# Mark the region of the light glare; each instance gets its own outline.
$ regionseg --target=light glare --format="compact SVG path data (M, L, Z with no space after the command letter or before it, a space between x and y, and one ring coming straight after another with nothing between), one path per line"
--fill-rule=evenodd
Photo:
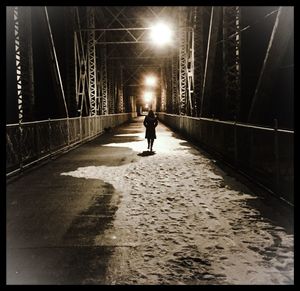
M158 24L152 27L151 30L151 37L152 41L158 45L163 45L168 43L171 41L172 33L170 29L166 24L162 23L158 23Z
M145 81L146 85L150 86L154 86L156 83L156 78L153 76L149 76L147 77L146 77Z
M150 102L151 102L153 94L151 93L153 92L145 92L144 94L144 98L145 102L149 103Z

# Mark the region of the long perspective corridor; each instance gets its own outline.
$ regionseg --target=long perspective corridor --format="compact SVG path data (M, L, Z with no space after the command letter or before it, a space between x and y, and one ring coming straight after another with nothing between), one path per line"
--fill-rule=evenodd
M178 6L6 6L6 79L6 285L294 285L294 6L190 6Z
M165 125L159 124L153 154L148 154L141 117L129 124L104 135L9 184L7 188L8 268L8 283L31 284L275 284L290 284L294 281L293 268L293 255L292 214L274 198L259 196L251 192L249 188L224 171L206 154L172 132Z

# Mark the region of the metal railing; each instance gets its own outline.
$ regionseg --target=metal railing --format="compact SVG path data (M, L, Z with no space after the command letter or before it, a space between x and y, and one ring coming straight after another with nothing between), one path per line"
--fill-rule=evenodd
M256 126L237 122L223 121L206 118L199 118L162 113L158 113L159 119L173 129L179 132L186 137L190 138L212 152L220 157L225 161L233 166L239 171L245 174L269 190L277 196L292 204L294 203L294 131L288 130L278 129L276 120L273 128Z
M10 124L6 125L6 175L8 177L35 163L48 158L60 152L92 139L103 133L105 128L114 127L119 125L136 116L131 113L123 113L121 114L116 114L88 117L80 117L60 119L50 119L41 121L27 122L16 124Z

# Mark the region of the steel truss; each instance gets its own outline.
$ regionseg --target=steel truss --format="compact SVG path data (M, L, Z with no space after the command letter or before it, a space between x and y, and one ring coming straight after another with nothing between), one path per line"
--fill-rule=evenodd
M211 96L212 82L213 74L215 63L217 43L218 38L221 15L221 7L217 7L213 6L211 10L207 45L204 71L202 89L201 94L200 117L209 112L211 105Z
M227 116L224 116L228 119L233 120L239 115L240 109L240 74L241 70L240 65L240 10L238 6L224 6L223 11L223 64L225 87L225 111Z
M108 91L107 86L108 88L107 81L107 65L106 50L106 46L104 45L100 47L100 71L101 81L100 86L101 84L100 90L102 90L98 92L101 92L100 96L101 108L101 114L103 115L107 115L108 113Z
M180 8L179 19L179 98L180 96L179 113L181 115L186 115L187 111L187 41L186 20L186 8L182 7Z
M64 22L67 35L65 39L66 55L66 84L65 88L67 103L69 109L69 113L72 117L77 116L76 91L75 84L74 79L75 81L74 54L75 53L74 46L74 36L75 24L76 16L75 18L76 8L74 7L64 7L64 16L67 20Z
M179 83L179 76L178 72L179 68L179 64L178 59L179 61L179 56L177 51L174 51L172 58L172 112L173 114L177 114L179 111L177 107L178 103L178 99Z
M200 116L201 94L201 90L203 82L204 62L204 30L203 26L204 20L203 21L204 15L204 7L197 6L193 8L193 19L194 41L194 116Z
M193 27L190 29L188 28L186 32L187 33L186 38L186 43L187 41L186 48L186 56L187 54L186 63L187 87L188 100L188 104L187 113L192 116L194 115L194 103L195 105L194 96L194 59L195 61L194 54L194 28L193 30L194 14L192 9L189 13L189 26Z
M166 106L167 90L168 85L167 84L167 74L166 69L167 71L167 65L165 60L164 63L162 67L161 66L160 75L161 93L160 107L159 109L164 112L166 110Z
M96 99L97 97L97 80L96 75L97 77L96 66L96 58L95 37L95 30L94 32L95 27L94 8L92 7L87 7L87 22L88 28L92 28L88 32L88 80L89 86L88 86L90 105L90 116L94 116L97 115Z
M182 7L180 8L179 27L179 92L180 100L179 111L180 115L194 115L194 102L193 98L194 88L194 40L193 19L193 10Z
M14 27L15 45L16 67L17 88L18 110L18 121L20 122L33 120L34 94L33 64L32 47L31 17L31 9L28 7L13 7L13 14Z
M74 43L75 65L75 83L76 97L77 109L82 117L83 113L84 106L85 104L85 112L88 116L87 105L87 101L89 82L87 72L88 72L87 63L87 53L85 50L84 39L82 34L80 30L74 33ZM74 21L80 29L80 22L78 10L76 7L76 21Z
M119 77L118 90L118 97L119 113L123 113L124 112L124 108L123 91L123 67L120 63L119 68L120 73Z
M108 114L112 114L115 113L115 106L114 93L115 95L114 88L114 62L112 61L110 61L107 70L107 91L108 109Z
M172 95L172 58L168 58L165 62L166 66L165 68L166 86L166 91L167 89L166 96L166 111L170 113L171 112L172 112L173 100Z

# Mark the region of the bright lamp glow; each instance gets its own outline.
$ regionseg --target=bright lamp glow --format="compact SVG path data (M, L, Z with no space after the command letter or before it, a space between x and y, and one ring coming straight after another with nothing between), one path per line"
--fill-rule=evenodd
M152 27L150 36L153 42L158 45L163 45L171 42L172 32L170 29L166 24L162 23L158 23L158 24Z
M150 102L151 102L153 96L152 92L145 92L144 94L144 98L145 102L149 103Z
M155 86L156 82L156 78L153 76L147 76L145 80L145 84L149 86Z

